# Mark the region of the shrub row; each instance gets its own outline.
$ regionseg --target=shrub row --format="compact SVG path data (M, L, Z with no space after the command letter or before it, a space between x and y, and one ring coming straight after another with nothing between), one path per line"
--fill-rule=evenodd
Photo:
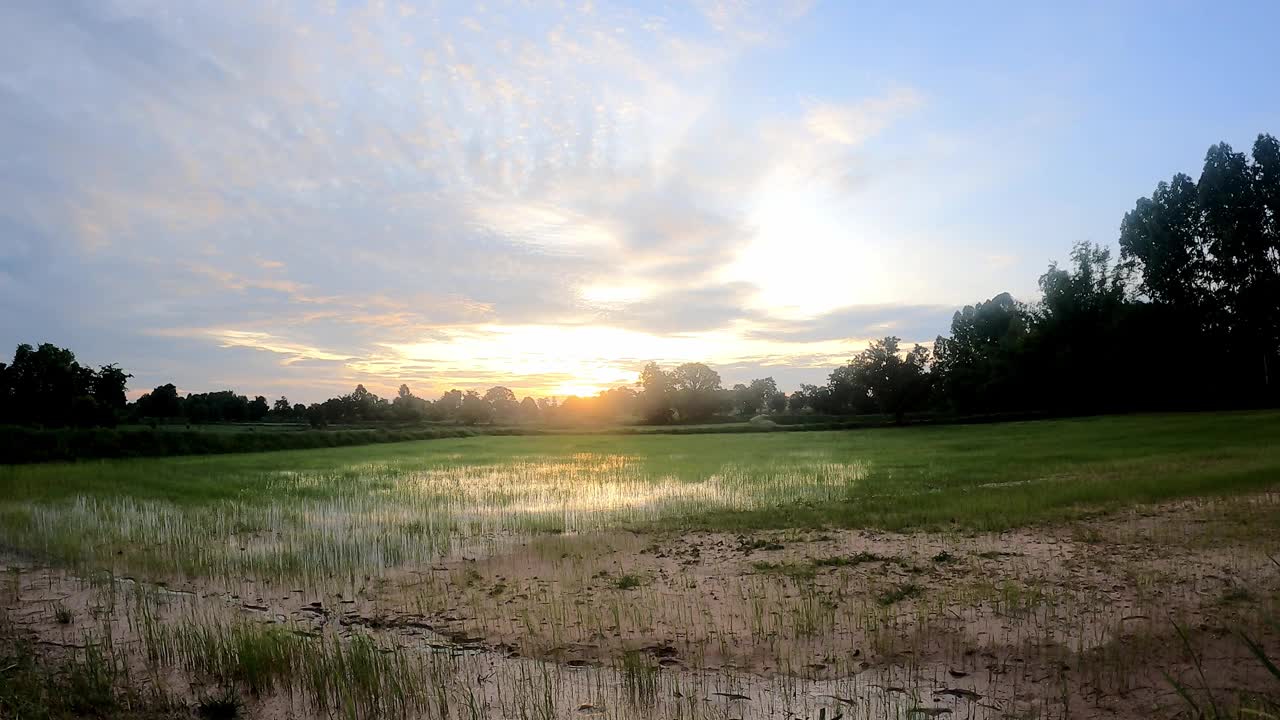
M410 429L316 430L293 432L221 432L160 430L74 429L47 429L8 426L0 428L0 464L15 464L86 459L212 454L334 447L429 439L466 437L478 434L514 434L517 430L495 428L482 431L460 427L435 427Z

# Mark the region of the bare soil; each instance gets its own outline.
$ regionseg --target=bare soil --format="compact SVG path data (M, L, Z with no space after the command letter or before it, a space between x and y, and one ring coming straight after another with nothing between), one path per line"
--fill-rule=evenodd
M246 579L238 584L151 578L173 601L309 631L344 633L356 628L385 635L408 647L482 654L494 664L537 662L568 668L614 669L629 654L661 667L660 672L742 677L742 692L721 693L736 717L772 717L768 695L797 677L812 694L850 684L893 698L908 716L1138 718L1186 716L1187 706L1173 683L1228 706L1280 696L1280 684L1248 649L1241 636L1253 638L1273 657L1280 657L1280 634L1273 623L1280 594L1279 494L1190 502L1140 508L1065 524L994 534L805 530L743 534L718 533L646 534L621 532L494 541L492 553L460 557L380 578L351 578L317 591ZM0 598L11 624L34 634L50 653L79 646L81 624L107 621L116 643L137 643L135 630L106 598L144 579L112 578L113 594L85 577L12 556L0 562L9 576ZM265 699L250 705L250 713L264 718L294 714L276 701ZM601 707L569 699L567 716L591 715ZM170 678L163 682L194 698L203 686ZM857 701L830 693L833 704Z

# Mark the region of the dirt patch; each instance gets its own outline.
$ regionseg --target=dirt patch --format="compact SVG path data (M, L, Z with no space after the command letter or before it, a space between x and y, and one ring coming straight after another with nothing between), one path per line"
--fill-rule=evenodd
M246 577L237 583L74 574L10 558L0 594L6 617L51 652L70 652L105 639L132 652L133 676L191 702L214 686L176 670L159 672L148 658L147 628L244 621L314 638L376 637L386 647L449 660L435 680L498 714L540 702L558 717L641 717L696 704L702 716L773 717L785 711L804 717L893 713L905 716L1175 718L1186 709L1174 681L1230 706L1275 692L1277 684L1241 638L1248 636L1274 657L1280 654L1280 639L1271 623L1280 595L1280 536L1241 529L1272 527L1280 504L1273 494L1257 497L1148 507L1063 525L995 534L813 530L744 534L712 533L551 535L483 544L448 561L374 578L339 578L322 586L294 587ZM280 717L323 712L287 701L278 692L249 699L251 717Z
M933 689L979 694L992 706L1071 708L1071 716L1148 717L1183 708L1167 675L1195 688L1206 685L1225 697L1271 688L1271 679L1238 636L1245 633L1273 652L1280 648L1270 618L1280 589L1280 567L1270 558L1280 551L1280 538L1238 533L1242 516L1270 516L1278 507L1273 496L1151 507L1071 524L996 534L888 533L834 530L751 534L699 533L658 537L620 533L536 539L510 552L443 567L447 581L430 585L444 606L424 616L437 628L479 639L492 647L554 661L607 664L626 652L651 652L666 666L723 669L765 677L792 676L821 680L864 674L909 675ZM411 603L414 590L396 587L386 601L392 606ZM1194 673L1193 652L1201 661L1206 678Z

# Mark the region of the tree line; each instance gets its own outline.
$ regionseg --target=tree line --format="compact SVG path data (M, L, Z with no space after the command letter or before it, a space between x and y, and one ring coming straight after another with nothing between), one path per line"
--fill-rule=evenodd
M1280 143L1272 135L1259 135L1249 156L1222 142L1209 148L1198 180L1180 172L1138 201L1121 221L1118 259L1097 244L1076 244L1065 267L1052 262L1038 280L1042 299L1028 304L1003 293L955 312L948 336L938 336L931 350L918 344L907 350L896 336L880 339L830 374L825 385L804 385L787 397L770 376L725 389L719 374L704 363L643 367L636 387L618 387L588 398L522 398L503 385L484 390L451 390L434 400L417 397L403 384L394 398L381 398L360 384L351 393L309 405L239 395L230 390L180 396L174 384L161 385L131 404L124 399L128 374L112 364L95 369L78 365L72 352L50 344L18 346L11 364L0 363L0 423L54 426L112 425L119 421L254 422L305 422L320 428L333 424L434 421L464 424L559 422L703 422L724 416L753 417L759 414L881 414L901 421L912 412L964 415L1034 411L1056 414L1099 413L1146 409L1191 409L1275 405L1280 398L1275 375L1280 371Z
M1138 201L1121 221L1118 259L1097 244L1077 244L1065 268L1053 263L1039 279L1042 300L1024 304L1005 292L954 313L949 336L938 336L931 351L918 345L902 354L898 338L884 338L831 374L825 386L804 386L790 398L789 407L833 414L879 412L902 418L906 412L930 410L966 414L1036 411L1065 414L1150 410L1274 406L1280 399L1276 374L1280 364L1280 144L1273 135L1259 135L1249 156L1222 143L1209 147L1198 181L1181 172Z

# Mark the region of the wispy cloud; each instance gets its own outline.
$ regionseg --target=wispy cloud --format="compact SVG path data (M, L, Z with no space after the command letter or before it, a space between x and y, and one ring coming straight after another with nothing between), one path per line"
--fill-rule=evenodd
M144 1L105 0L6 7L0 14L0 152L11 160L0 166L0 300L19 317L0 337L16 342L46 332L140 370L136 385L165 381L208 368L187 359L205 351L259 374L261 385L367 381L375 387L411 378L426 390L499 381L535 391L630 382L644 360L701 360L744 367L809 366L841 360L882 328L931 337L934 314L907 312L887 301L869 253L857 259L859 286L830 281L833 270L795 232L825 243L844 216L814 206L840 207L864 190L850 179L888 174L867 147L926 106L922 92L892 84L824 97L790 97L770 112L743 113L729 92L742 59L763 46L775 47L810 8L804 3L701 2L694 15L585 4L555 9L518 3L478 6L461 15L411 3L332 4L319 13L310 3L180 6ZM77 291L32 302L27 287L51 282L75 286ZM862 295L880 319L834 313ZM808 253L817 281L803 278L799 248ZM161 337L180 346L168 352L147 340Z

